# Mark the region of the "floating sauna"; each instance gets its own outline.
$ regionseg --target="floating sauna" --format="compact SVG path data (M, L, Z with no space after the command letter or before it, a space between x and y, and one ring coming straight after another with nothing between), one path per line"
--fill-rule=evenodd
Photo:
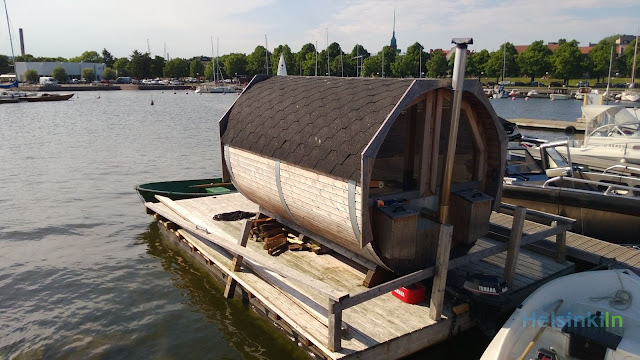
M248 86L220 121L220 128L224 174L245 197L258 204L266 214L370 268L381 267L401 274L433 265L438 237L438 199L447 148L453 91L449 80L372 79L325 77L275 77L257 76ZM468 245L487 232L491 209L499 206L507 136L477 81L465 81L451 189L449 221L454 226L453 245Z

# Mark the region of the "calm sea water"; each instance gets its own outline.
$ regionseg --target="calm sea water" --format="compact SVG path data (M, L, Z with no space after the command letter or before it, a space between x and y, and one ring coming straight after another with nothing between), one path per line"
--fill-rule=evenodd
M234 100L236 95L198 94L182 91L114 91L110 92L80 92L70 101L46 103L6 104L0 108L0 250L0 358L51 359L188 359L263 359L306 358L306 353L239 302L223 299L221 288L163 241L133 189L134 185L142 182L219 176L221 172L217 121ZM579 112L572 101L554 102L540 100L525 102L521 100L491 100L500 116L574 119ZM460 344L476 337L471 335L415 356L437 355L460 358ZM488 340L474 340L474 346L464 354L477 358Z

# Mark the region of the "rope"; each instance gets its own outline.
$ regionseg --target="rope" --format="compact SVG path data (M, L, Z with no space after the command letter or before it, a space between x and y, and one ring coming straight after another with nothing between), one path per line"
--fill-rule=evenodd
M620 284L621 288L610 295L601 297L590 297L589 300L595 302L601 301L602 300L609 299L609 305L613 308L617 310L627 310L631 306L633 298L632 294L628 291L624 289L623 283L618 272L616 271Z

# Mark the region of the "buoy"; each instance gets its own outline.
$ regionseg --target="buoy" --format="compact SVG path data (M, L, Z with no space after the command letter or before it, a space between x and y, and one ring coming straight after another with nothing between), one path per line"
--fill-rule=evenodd
M554 101L555 99L556 98L551 98L551 101Z
M175 92L172 94L176 94L176 92Z
M526 96L525 101L527 101L531 98L527 97Z
M516 99L515 95L513 98L512 96L512 101L516 100Z
M154 105L154 101L152 99L150 105Z

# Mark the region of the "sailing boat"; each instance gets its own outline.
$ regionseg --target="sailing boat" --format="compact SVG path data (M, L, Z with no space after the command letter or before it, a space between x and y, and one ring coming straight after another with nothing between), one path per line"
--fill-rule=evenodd
M234 86L226 86L218 61L219 57L219 39L218 37L216 51L216 55L214 59L212 59L213 75L213 83L203 84L196 89L194 93L235 93L238 89ZM213 43L212 46L213 49Z
M502 76L502 80L500 86L497 90L493 95L494 100L495 99L502 98L506 98L509 96L507 92L504 87L504 81L506 70L506 41L503 47L503 63Z
M628 90L623 92L620 96L620 100L625 101L637 102L640 101L640 93L633 89L635 85L635 74L636 64L638 45L638 34L636 37L632 67L631 82Z
M287 76L287 72L286 65L283 52L282 54L281 52L280 56L277 73L277 76Z

